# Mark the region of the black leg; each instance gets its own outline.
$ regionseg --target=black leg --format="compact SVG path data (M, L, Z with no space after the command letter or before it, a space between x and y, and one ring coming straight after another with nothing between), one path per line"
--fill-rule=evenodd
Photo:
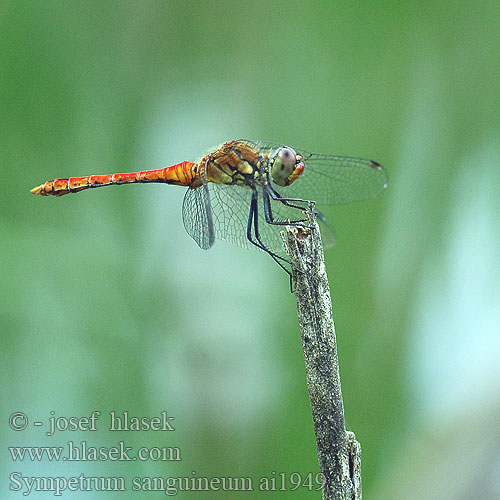
M269 200L269 196L274 200L279 202L286 206L294 208L303 211L309 208L305 206L301 206L291 202L303 203L304 204L309 204L309 201L297 198L284 198L276 191L272 187L268 185L266 190L269 195L267 201L264 201L264 205L266 210L266 222L277 225L285 225L289 224L294 225L304 225L305 227L312 228L307 224L309 220L305 219L290 220L285 222L275 221L272 215L272 209ZM318 210L314 208L314 215L327 225L328 223L326 217Z
M310 202L308 200L304 200L299 198L292 198L284 197L277 192L270 184L266 185L266 190L271 198L280 202L287 206L301 210L306 210L307 206Z
M258 195L257 191L253 191L247 227L247 239L254 245L269 254L282 269L291 277L291 273L280 261L290 264L288 260L276 254L266 247L262 241L260 235L258 225ZM252 234L252 226L255 234L255 241Z
M292 267L296 269L289 261L270 251L262 242L260 236L258 222L258 196L257 192L254 192L254 196L252 198L252 203L255 196L254 209L254 227L255 235L257 239L262 246L262 247L288 275L289 279L290 292L293 293L294 292L293 283L293 278L292 273L278 260L281 260L287 263Z
M301 207L294 205L290 204L283 198L279 197L279 195L271 190L263 190L263 202L265 218L267 223L274 225L303 225L308 220L304 219L300 219L283 221L275 221L273 215L269 195L275 200L280 202L287 206L305 211L305 207ZM274 198L274 194L278 196Z

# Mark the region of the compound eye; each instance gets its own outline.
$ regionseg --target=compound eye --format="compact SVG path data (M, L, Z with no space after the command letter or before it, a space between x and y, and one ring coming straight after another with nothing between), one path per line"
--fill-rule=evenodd
M279 150L278 155L283 165L295 165L296 159L296 154L294 150L292 148L288 147L283 147Z
M290 182L289 178L293 171L294 170L297 158L295 151L289 147L281 147L278 151L271 168L271 175L274 182L281 186L287 186Z

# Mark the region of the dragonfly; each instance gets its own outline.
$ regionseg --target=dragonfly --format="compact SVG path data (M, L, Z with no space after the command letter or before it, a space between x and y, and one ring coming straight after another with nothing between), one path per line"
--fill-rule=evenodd
M134 172L55 179L31 189L32 194L47 196L60 196L102 186L136 183L164 183L187 187L182 207L182 218L186 231L202 249L210 249L217 238L248 249L254 249L266 252L291 276L284 253L281 232L283 225L308 225L303 212L311 201L323 205L338 205L375 197L387 187L387 175L383 167L375 161L352 157L318 154L276 143L246 140L241 139L226 142L195 162L186 161L160 169ZM315 209L315 214L320 222L323 244L327 248L335 243L335 232L320 210Z

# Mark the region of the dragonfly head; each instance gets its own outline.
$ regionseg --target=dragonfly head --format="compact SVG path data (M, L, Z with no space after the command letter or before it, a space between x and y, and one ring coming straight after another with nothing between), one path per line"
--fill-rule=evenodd
M272 179L278 186L288 186L298 178L304 172L304 165L302 156L298 154L291 148L287 146L283 146L277 150L271 161L270 171Z

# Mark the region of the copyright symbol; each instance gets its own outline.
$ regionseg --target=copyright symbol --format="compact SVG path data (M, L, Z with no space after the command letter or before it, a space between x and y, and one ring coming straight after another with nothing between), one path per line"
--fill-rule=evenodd
M12 414L11 414L9 418L9 424L11 428L12 429L16 431L20 431L25 429L28 425L28 419L27 417L24 413L20 412L16 412Z

